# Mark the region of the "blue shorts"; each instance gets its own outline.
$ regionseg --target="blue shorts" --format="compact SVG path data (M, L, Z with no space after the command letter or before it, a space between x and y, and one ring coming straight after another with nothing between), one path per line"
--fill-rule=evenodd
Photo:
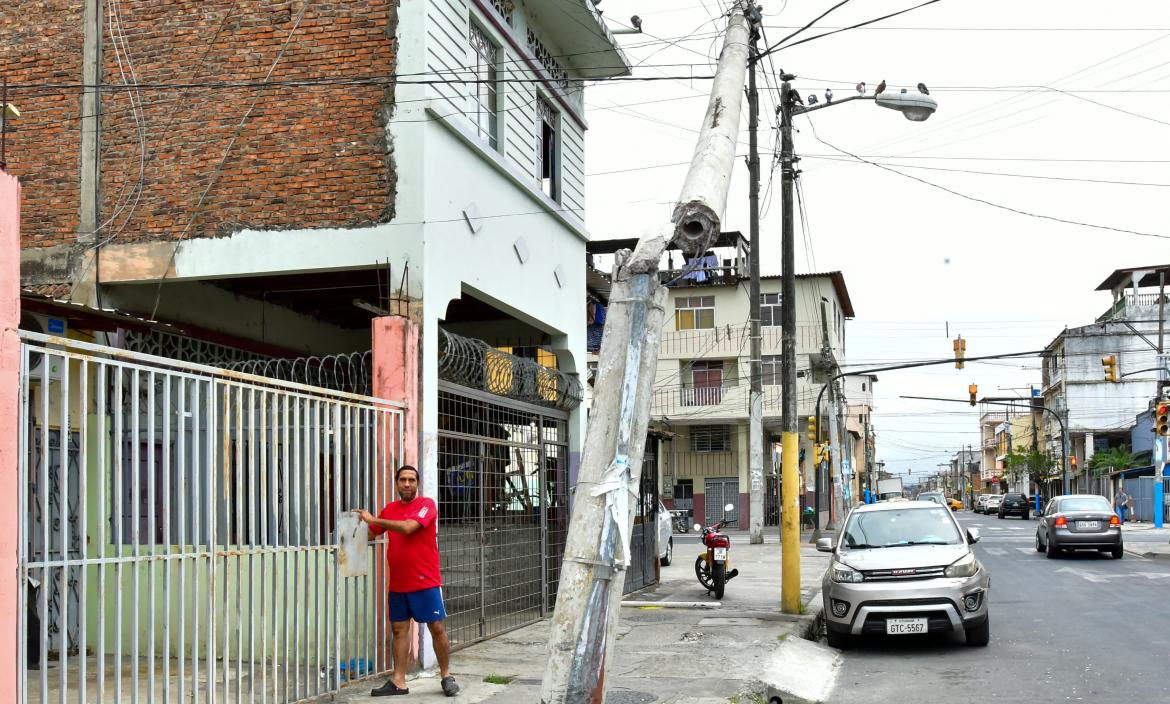
M412 619L419 623L425 624L444 620L447 616L445 611L440 586L411 592L389 592L388 599L389 619L393 622L404 622Z

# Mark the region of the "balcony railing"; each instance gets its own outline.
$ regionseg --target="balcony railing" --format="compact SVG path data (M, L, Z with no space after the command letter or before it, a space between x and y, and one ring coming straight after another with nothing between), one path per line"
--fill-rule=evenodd
M711 406L718 405L722 402L724 394L724 387L684 387L680 389L680 403L684 406Z
M1128 309L1133 308L1152 307L1158 305L1158 293L1138 294L1126 293L1109 307L1102 315L1097 318L1096 322L1117 319L1123 319L1128 317Z

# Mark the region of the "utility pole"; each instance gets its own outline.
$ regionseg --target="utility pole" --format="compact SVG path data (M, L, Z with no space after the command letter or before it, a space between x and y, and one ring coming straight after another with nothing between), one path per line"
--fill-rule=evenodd
M790 80L796 76L784 73L780 77L782 81L780 97L782 228L782 294L781 298L782 318L782 491L783 504L781 508L782 578L781 600L782 610L788 613L799 613L801 608L800 569L798 446L797 406L796 401L795 296L793 197L795 160L793 155L791 95Z
M758 151L758 93L756 83L756 69L759 33L758 24L759 18L758 9L753 6L748 10L752 22L751 43L748 66L749 151L748 162L749 177L750 307L750 392L749 400L750 544L764 543L764 488L763 471L764 461L760 292L759 184L760 180L760 163Z
M635 505L629 498L637 495L667 290L658 280L659 264L668 244L675 242L687 253L703 252L719 235L735 156L748 55L749 27L741 6L732 11L697 146L671 222L662 225L642 237L633 251L623 250L616 255L610 309L600 350L592 424L582 452L577 491L567 537L541 692L541 704L605 704L607 666L614 649L625 570L628 566Z

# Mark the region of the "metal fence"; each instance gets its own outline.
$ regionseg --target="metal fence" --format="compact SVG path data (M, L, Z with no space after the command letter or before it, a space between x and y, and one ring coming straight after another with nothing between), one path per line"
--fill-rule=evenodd
M630 539L630 563L625 572L623 593L628 594L658 582L659 576L659 553L666 546L660 546L658 538L659 503L657 458L655 450L656 440L648 437L643 458L638 495L635 505L635 517Z
M441 381L438 402L439 421L438 446L440 532L439 545L448 618L446 626L453 647L460 647L531 623L550 613L554 605L568 524L568 415L563 412L502 398Z
M402 449L401 408L384 401L79 342L22 333L20 407L20 578L30 586L20 596L20 702L292 702L337 691L342 683L390 669L383 600L385 576L380 544L369 548L369 576L341 580L335 558L334 519L350 507L377 508L391 500L389 478Z

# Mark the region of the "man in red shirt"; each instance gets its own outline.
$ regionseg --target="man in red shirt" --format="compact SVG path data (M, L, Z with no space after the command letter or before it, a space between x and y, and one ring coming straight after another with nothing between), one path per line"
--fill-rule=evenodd
M437 506L434 500L418 495L419 473L413 466L404 465L395 472L395 482L399 500L386 505L377 517L365 510L358 511L361 519L368 524L369 536L373 538L388 532L387 560L389 593L388 606L393 636L393 675L384 685L371 691L372 697L409 694L405 678L410 649L410 620L427 625L432 637L435 653L440 669L442 690L446 696L455 696L460 689L449 671L449 640L443 624L446 614L441 593L440 561L436 533Z

